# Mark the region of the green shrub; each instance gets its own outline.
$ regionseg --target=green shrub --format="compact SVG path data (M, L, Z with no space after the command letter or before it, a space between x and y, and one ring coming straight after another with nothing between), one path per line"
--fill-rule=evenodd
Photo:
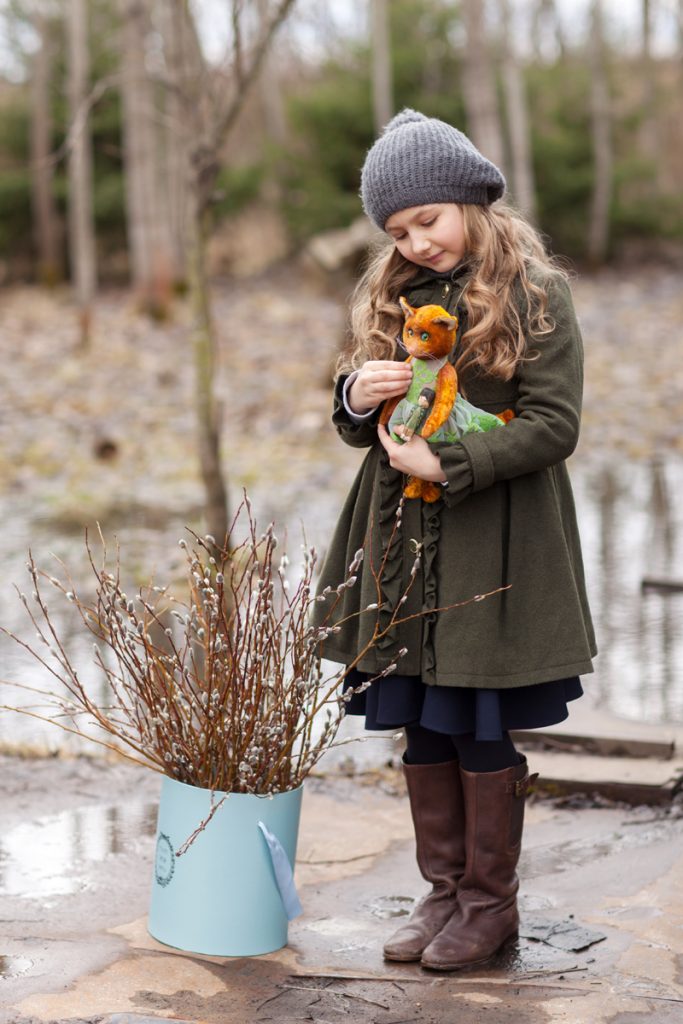
M250 164L237 167L223 167L219 173L217 179L215 193L215 201L212 208L216 220L221 220L234 214L246 206L258 196L264 176L264 166L260 164Z

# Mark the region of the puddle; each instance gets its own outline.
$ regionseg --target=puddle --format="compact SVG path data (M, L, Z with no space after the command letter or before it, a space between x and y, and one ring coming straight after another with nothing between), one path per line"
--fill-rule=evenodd
M358 927L358 923L357 919L337 917L332 918L327 918L306 922L306 926L307 930L326 937L336 937L353 936L357 933Z
M373 916L383 919L397 918L407 916L412 912L415 902L414 898L402 896L383 896L374 900L368 905Z
M665 460L594 465L572 464L571 468L582 539L588 589L600 650L593 676L587 677L585 689L595 706L622 717L647 723L683 722L683 676L679 670L683 654L683 592L642 591L643 579L683 582L683 463L683 459L672 457Z
M8 979L17 977L28 972L33 965L32 961L25 957L17 956L4 956L0 955L0 980Z
M0 895L41 900L82 892L94 887L88 871L93 865L134 845L141 837L155 834L157 804L131 804L124 806L93 806L45 817L15 826L0 839Z
M571 971L581 965L576 955L569 955L565 951L556 949L541 943L535 943L521 938L517 943L510 943L501 951L491 963L490 967L491 971L500 971L510 975L524 975L538 973L545 973Z

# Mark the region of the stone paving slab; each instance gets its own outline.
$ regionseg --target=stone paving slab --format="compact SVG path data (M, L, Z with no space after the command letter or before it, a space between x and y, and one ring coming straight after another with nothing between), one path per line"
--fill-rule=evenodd
M683 722L672 721L656 724L638 721L617 716L594 706L588 693L583 699L572 703L569 720L545 727L533 732L538 737L545 735L560 735L568 732L581 738L600 737L623 743L627 750L630 741L646 744L651 742L655 747L663 745L669 750L673 744L679 751L683 750Z
M648 804L657 805L670 803L683 781L683 752L670 759L601 756L532 749L521 743L518 748L526 752L534 771L539 773L537 786L554 796L572 793L595 794L636 805Z

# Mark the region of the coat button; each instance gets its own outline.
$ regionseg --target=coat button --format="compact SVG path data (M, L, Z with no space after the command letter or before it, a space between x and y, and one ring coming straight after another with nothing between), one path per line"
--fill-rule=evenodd
M451 290L451 285L447 283L443 286L442 291L442 298L446 299Z

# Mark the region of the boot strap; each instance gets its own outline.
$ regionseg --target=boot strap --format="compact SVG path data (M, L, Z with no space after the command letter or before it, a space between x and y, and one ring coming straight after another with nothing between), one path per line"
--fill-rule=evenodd
M527 795L529 789L536 781L538 777L538 772L531 775L527 774L523 779L512 782L506 784L506 793L510 793L517 797L523 797Z

